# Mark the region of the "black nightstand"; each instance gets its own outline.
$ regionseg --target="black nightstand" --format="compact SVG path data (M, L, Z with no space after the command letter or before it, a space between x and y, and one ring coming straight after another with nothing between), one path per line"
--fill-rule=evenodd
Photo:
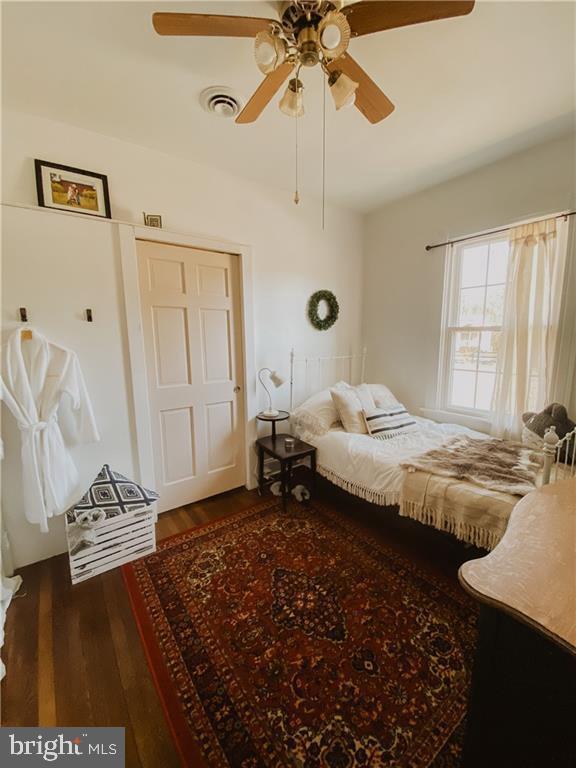
M285 433L258 439L256 443L258 450L258 482L260 494L264 491L267 482L264 476L264 459L267 455L280 462L280 478L284 509L286 505L286 500L291 493L290 485L293 463L302 459L309 458L311 477L311 486L310 490L311 496L315 490L316 468L316 447ZM291 438L295 441L293 449L287 450L285 443L285 438Z

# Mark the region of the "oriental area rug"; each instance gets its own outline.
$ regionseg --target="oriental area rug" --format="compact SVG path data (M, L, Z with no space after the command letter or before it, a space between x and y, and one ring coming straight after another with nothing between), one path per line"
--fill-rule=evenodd
M293 505L284 513L276 498L241 513L160 541L157 552L122 568L150 667L184 766L218 768L386 768L454 768L458 767L476 631L476 610L462 590L419 569L341 513L317 503L307 508Z

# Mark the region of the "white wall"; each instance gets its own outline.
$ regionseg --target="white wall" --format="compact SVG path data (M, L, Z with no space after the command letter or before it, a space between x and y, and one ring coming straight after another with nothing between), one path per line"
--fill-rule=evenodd
M363 308L364 339L368 347L368 373L371 380L385 381L409 409L435 406L444 274L444 249L425 251L426 245L500 226L528 218L576 207L576 198L574 137L566 137L534 148L382 207L366 217Z
M97 416L103 442L87 446L73 446L72 453L81 475L81 487L86 489L104 462L133 477L135 466L131 435L131 411L127 382L126 343L122 331L124 326L122 286L118 278L118 248L112 226L82 218L20 209L3 208L2 316L3 322L3 342L16 324L14 320L21 305L27 308L31 324L48 338L78 352ZM2 467L2 506L4 522L12 543L16 565L33 562L64 550L63 517L51 520L49 534L43 534L24 520L21 504L21 467L19 459L19 431L9 410L2 408L2 434L5 444L5 456ZM85 322L84 309L93 308L94 323Z
M293 344L300 353L347 351L360 348L363 224L361 216L342 209L327 208L326 231L321 231L319 202L304 199L297 208L285 193L255 185L217 171L73 127L18 113L3 113L3 203L36 204L33 158L38 158L106 173L109 179L113 217L141 224L142 211L162 214L165 229L215 237L249 245L253 248L256 367L267 366L288 372L288 353ZM125 326L118 245L113 224L40 210L20 210L3 207L3 331L16 327L17 308L26 305L35 326L55 341L78 351L94 403L103 442L96 446L73 449L85 483L105 460L129 475L136 467L130 427L131 401L127 380ZM52 521L50 534L44 535L23 520L20 503L17 433L8 414L3 417L6 456L3 468L3 501L5 521L18 566L65 551L62 518ZM309 325L305 312L307 297L320 287L335 291L341 306L340 319L330 331L318 332ZM92 325L82 321L82 310L93 307L95 321ZM279 392L280 402L287 403L288 386Z

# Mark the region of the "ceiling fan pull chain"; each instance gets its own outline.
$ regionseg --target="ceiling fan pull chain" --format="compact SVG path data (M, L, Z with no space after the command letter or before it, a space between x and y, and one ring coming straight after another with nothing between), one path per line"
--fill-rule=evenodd
M325 205L326 183L326 79L323 72L322 74L323 80L323 125L322 148L322 230L325 230Z
M299 187L298 164L299 153L298 150L298 110L295 116L295 187L294 202L297 206L300 200L298 188ZM298 79L298 72L297 77Z

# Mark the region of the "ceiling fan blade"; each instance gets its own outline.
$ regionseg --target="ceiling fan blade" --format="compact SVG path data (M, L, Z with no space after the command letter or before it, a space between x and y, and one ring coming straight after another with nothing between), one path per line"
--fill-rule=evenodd
M153 14L152 20L155 31L161 35L247 37L255 37L258 32L268 28L272 20L263 18L225 16L208 14L169 13L158 12Z
M328 64L329 71L342 71L354 81L360 83L356 92L355 105L364 116L374 125L390 115L396 107L385 95L376 84L360 66L349 54L345 53L340 58L336 59Z
M291 61L286 61L275 70L266 76L234 122L242 124L254 122L259 116L293 70L295 65Z
M347 17L353 37L359 36L394 28L469 14L473 9L476 2L459 0L377 0L373 1L367 0L344 7L342 11Z

